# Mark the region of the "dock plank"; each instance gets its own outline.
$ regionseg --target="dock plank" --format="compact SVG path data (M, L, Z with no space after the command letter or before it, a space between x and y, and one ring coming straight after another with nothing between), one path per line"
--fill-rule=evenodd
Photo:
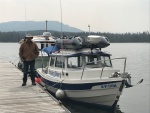
M27 85L23 87L21 86L22 82L22 72L15 67L15 66L8 62L0 62L0 113L65 113L69 112L67 111L61 106L51 97L37 85L32 87L30 78L28 78Z

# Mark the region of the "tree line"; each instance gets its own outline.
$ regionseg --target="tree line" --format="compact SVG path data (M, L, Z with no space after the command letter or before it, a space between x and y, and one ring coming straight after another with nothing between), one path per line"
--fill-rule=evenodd
M91 35L98 35L107 37L109 39L110 43L142 43L146 42L149 43L150 41L150 34L149 32L145 32L139 33L141 32L135 33L113 33L103 32L105 33L99 32L90 32ZM45 30L37 30L33 31L26 31L28 32L22 31L18 32L14 31L10 32L0 32L0 42L18 42L25 37L26 34L38 35L42 35L44 31ZM47 31L49 32L53 35L51 36L58 37L62 37L60 36L65 35L69 37L72 36L78 36L85 37L89 35L89 32L61 32L63 33L56 31Z

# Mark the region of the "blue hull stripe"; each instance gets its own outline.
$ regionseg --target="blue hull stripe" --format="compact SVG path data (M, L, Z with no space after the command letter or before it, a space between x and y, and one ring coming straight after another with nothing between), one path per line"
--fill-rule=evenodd
M68 84L64 83L59 83L50 81L45 79L46 78L41 77L42 81L47 85L49 86L53 86L53 87L58 89L61 88L63 90L86 90L91 89L93 86L100 85L108 84L113 83L117 83L121 81L117 81L105 82L101 83L103 82L92 83L88 83L76 84L72 84L66 83Z

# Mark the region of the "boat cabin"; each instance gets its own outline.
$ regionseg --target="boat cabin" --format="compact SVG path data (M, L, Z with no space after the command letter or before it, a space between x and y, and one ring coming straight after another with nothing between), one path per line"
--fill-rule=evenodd
M97 50L99 51L85 52L81 52L65 51L61 51L57 53L54 53L50 54L50 60L46 70L45 69L45 73L50 74L50 76L63 78L68 79L85 79L96 78L100 78L102 71L106 74L104 75L110 76L112 73L112 65L110 58L111 55L107 53L101 52L103 51ZM104 68L108 68L111 69L110 71L103 71Z
M68 79L90 79L101 78L103 74L104 75L108 78L115 70L112 69L112 64L110 58L111 55L107 53L101 51L101 48L103 48L107 46L109 46L109 42L103 37L99 36L90 36L92 37L87 37L88 41L82 41L84 40L80 37L73 37L70 39L60 39L56 40L56 46L44 48L43 51L45 51L50 57L49 63L46 70L45 69L45 73L50 75L50 76Z
M50 46L54 46L55 44L55 39L54 39L51 37L37 36L33 36L35 37L31 40L34 41L36 43L39 49L40 50L41 50L46 47Z
M94 68L111 67L112 65L110 58L110 54L108 54L100 51L98 52L92 53L88 52L67 54L63 53L63 56L62 53L55 54L51 54L50 57L50 67L69 69L83 69L85 67Z

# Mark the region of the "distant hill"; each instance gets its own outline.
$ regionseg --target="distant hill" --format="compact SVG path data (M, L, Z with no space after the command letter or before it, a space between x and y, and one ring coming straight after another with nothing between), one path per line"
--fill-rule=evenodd
M24 31L39 30L45 30L46 28L46 22L44 21L25 21L27 22L21 21L9 21L11 22L6 22L0 23L0 31L2 32L17 31ZM61 23L57 21L48 21L47 24L47 30L61 31ZM77 28L73 27L72 27L68 25L62 24L62 31L69 32L82 32L84 31Z

